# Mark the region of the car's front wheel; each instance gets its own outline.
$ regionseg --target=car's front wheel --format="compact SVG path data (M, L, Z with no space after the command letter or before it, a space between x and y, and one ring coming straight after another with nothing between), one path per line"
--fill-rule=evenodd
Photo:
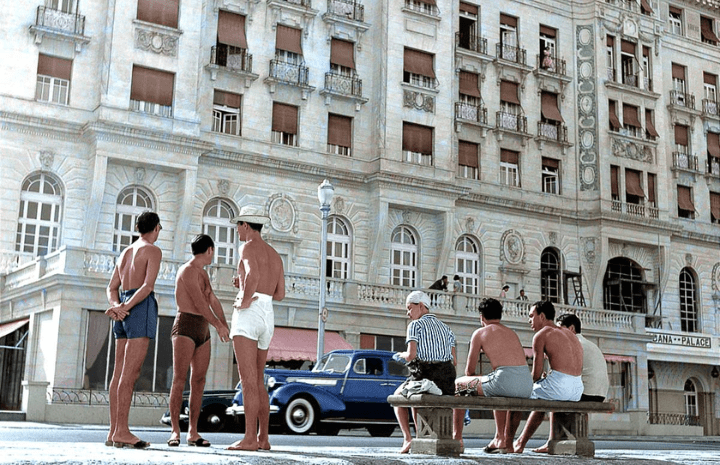
M289 402L285 410L284 415L285 426L289 432L296 434L308 434L312 429L316 419L316 414L314 406L308 399L301 397L296 397Z
M219 407L207 407L201 412L198 423L198 428L200 431L211 432L220 432L226 427L226 421L225 406Z

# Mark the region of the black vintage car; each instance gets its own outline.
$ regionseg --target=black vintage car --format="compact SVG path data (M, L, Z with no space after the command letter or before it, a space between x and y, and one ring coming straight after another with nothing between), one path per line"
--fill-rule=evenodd
M231 406L236 390L240 389L240 382L234 390L208 390L204 392L201 410L198 423L198 431L205 432L236 431L244 429L244 424L235 421L235 418L226 414L226 409ZM183 403L181 407L180 422L181 431L187 431L188 425L188 415L189 411L188 404L189 391L183 393ZM160 423L171 426L169 410L161 417Z

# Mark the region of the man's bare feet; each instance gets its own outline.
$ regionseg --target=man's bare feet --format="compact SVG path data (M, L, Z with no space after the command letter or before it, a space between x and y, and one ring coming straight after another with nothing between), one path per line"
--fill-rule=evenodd
M531 450L532 452L537 453L542 453L546 454L550 452L549 451L548 443L545 443L544 445L537 448Z
M520 454L523 453L525 445L518 439L513 443L513 447L512 448L508 448L508 452Z
M404 454L409 453L411 446L411 441L404 441L403 444L403 446L400 451L400 454Z
M271 450L271 446L268 440L262 441L258 440L258 449L267 451Z
M225 449L229 450L234 450L253 451L257 451L259 447L258 443L243 439L242 441L237 441Z
M114 443L133 444L137 443L141 440L136 436L128 432L129 433L122 434L118 433L111 438Z

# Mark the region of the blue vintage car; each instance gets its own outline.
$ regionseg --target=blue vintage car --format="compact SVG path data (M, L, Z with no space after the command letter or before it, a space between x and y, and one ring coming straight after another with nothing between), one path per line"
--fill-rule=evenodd
M295 434L306 434L314 430L317 434L336 435L341 428L365 427L372 436L390 436L395 429L396 421L393 410L386 400L409 375L406 365L392 359L393 352L373 350L337 350L324 355L311 371L302 371L271 369L265 369L265 379L270 399L270 425L280 425L288 432ZM244 414L242 390L238 389L231 407L226 410L228 415L239 416ZM237 420L244 421L244 417Z

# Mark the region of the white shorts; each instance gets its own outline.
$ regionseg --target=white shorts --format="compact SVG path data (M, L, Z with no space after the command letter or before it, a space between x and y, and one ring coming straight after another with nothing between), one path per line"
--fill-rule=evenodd
M231 322L230 337L241 336L258 342L258 349L263 350L268 350L274 331L274 312L272 302L272 296L255 292L252 296L258 298L252 301L249 308L245 309L234 309ZM236 298L236 304L239 304L242 297L242 292L241 290Z

